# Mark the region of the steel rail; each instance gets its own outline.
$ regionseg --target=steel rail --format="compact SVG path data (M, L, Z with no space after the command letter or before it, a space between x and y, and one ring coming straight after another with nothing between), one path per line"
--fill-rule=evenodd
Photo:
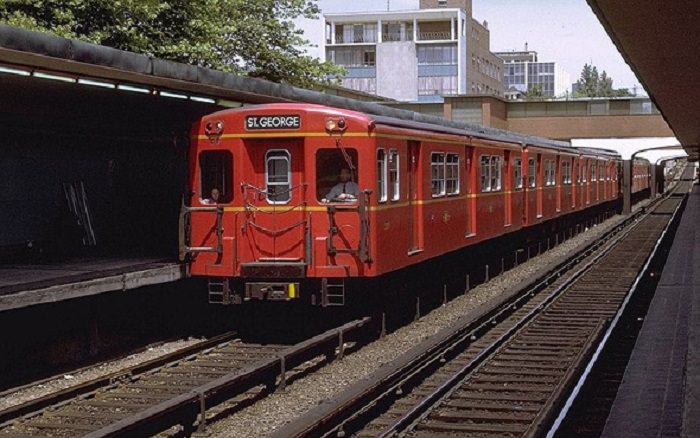
M545 288L611 239L611 235L606 235L586 246L580 251L562 262L548 266L523 284L516 286L511 294L502 302L483 306L462 318L454 327L442 331L432 339L410 350L388 366L382 368L364 382L352 387L331 401L327 402L295 421L275 432L273 437L312 436L327 435L334 431L342 433L344 426L351 423L368 411L385 402L384 399L395 397L395 393L402 393L401 387L424 377L425 372L436 367L466 343L473 342L478 334L490 327L498 321L505 319L521 304ZM626 225L637 220L642 211L640 209L615 228L616 232L624 231Z
M185 360L193 355L227 342L232 341L238 336L238 332L228 332L154 359L110 373L106 375L23 403L0 411L0 427L4 427L9 422L21 417L30 415L48 407L56 405L109 386L116 382L142 374L181 360ZM35 385L53 380L58 377L54 377L5 391L0 395L6 396ZM85 371L94 366L81 368L78 372Z
M131 437L152 435L173 426L180 424L188 427L197 421L199 422L198 431L204 431L206 409L221 403L240 392L270 381L274 382L277 377L283 382L285 378L285 370L295 367L314 357L338 349L342 356L344 340L348 340L348 335L368 327L372 318L366 317L328 331L282 351L275 359L264 359L242 371L235 371L191 390L189 392L157 404L145 410L85 435L90 438L126 436Z
M642 269L619 310L610 324L596 350L577 381L575 386L567 398L552 425L547 432L546 437L553 438L562 423L567 416L569 411L589 376L593 367L596 363L623 314L626 309L628 304L635 292L642 278L647 274L649 267L666 235L673 224L678 214L684 206L685 201L681 201L674 210L671 217L666 225ZM667 199L678 190L680 185L677 184L665 199Z

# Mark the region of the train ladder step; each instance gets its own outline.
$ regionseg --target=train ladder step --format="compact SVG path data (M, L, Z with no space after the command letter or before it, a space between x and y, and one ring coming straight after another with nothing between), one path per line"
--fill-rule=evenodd
M231 304L231 291L229 279L225 278L218 279L208 279L208 298L209 304L217 304L226 305Z
M322 302L324 306L345 306L345 280L341 278L324 278L322 281Z

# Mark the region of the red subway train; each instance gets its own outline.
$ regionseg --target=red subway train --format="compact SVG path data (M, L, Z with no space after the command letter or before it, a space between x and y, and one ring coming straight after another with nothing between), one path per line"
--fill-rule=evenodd
M491 130L474 130L412 121L308 104L271 104L216 112L201 119L192 127L189 166L190 198L182 209L181 253L192 276L208 277L210 297L218 295L223 302L240 302L248 299L305 300L318 304L329 304L348 278L381 276L480 242L621 198L621 161L619 155L610 151L572 148L568 144ZM635 191L649 185L649 166L635 162Z

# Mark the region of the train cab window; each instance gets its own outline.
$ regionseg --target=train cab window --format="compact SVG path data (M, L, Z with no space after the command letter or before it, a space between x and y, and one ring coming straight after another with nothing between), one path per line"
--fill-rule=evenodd
M393 149L389 151L388 158L388 178L389 198L393 201L398 201L400 198L400 183L399 168L400 170L399 161L399 155L398 151Z
M291 158L288 150L269 150L266 155L266 176L267 202L271 204L283 204L288 202L291 198Z
M201 152L199 156L200 176L200 201L206 204L229 203L233 198L232 167L233 158L231 152L227 151L219 150L217 151L207 151Z
M531 188L535 188L536 186L536 170L537 172L536 160L533 158L529 158L528 161L528 187Z
M519 190L523 188L522 165L522 159L517 158L519 159L515 159L513 165L514 183L513 185L514 189Z
M441 152L433 152L431 155L431 192L433 197L444 196L446 192L445 175L445 153Z
M323 202L351 202L356 201L359 191L357 180L357 149L345 148L342 150L338 148L325 148L317 150L316 159L316 196L318 201ZM339 197L339 195L344 193L347 196Z
M460 177L459 154L446 154L445 177L446 195L454 195L459 194L460 190Z

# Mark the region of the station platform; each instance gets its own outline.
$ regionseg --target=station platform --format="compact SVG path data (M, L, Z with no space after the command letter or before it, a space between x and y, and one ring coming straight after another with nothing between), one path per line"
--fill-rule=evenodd
M175 281L183 278L183 269L181 264L162 258L147 257L117 258L103 258L75 259L59 262L50 262L35 264L0 265L0 312L34 305L59 301L114 291L134 289L139 287Z
M694 185L680 223L658 286L636 343L603 432L603 437L700 437L700 228L700 185Z

